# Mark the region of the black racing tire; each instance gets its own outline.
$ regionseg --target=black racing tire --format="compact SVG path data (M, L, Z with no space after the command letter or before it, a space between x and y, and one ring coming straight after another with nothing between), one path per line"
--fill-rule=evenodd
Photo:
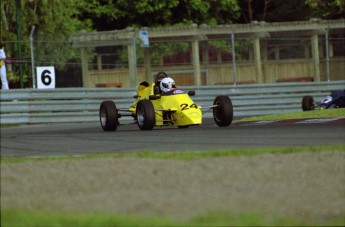
M302 100L302 109L303 111L307 111L314 110L315 108L314 100L312 96L304 96Z
M151 101L147 100L148 99L143 99L138 102L136 108L136 115L137 123L138 127L142 130L152 130L155 125L155 112L154 107Z
M227 96L217 96L214 100L213 104L216 105L213 109L213 116L216 124L220 127L224 127L228 126L232 123L233 117L233 107L231 99Z
M102 127L104 131L116 131L116 130L118 126L118 112L115 103L112 101L105 101L101 103L99 112L100 122Z

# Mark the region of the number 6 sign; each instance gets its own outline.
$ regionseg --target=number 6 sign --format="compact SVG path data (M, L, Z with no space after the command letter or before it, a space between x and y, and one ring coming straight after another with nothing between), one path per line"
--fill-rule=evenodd
M38 89L55 88L55 70L53 66L45 66L43 67L37 67L37 87Z

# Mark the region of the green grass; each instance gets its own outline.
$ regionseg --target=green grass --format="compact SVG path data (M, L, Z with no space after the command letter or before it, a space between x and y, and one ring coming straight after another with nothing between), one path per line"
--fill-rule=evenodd
M240 120L239 121L239 122L248 121L253 121L274 120L279 120L300 119L321 118L344 118L345 116L345 108L338 108L334 109L326 109L300 112L286 113L280 114L268 115L252 117L244 118Z
M68 156L44 157L24 158L17 158L1 157L1 163L8 163L31 162L36 161L59 160L81 160L85 159L106 158L149 158L166 159L185 160L200 159L204 158L227 157L248 156L265 154L269 153L276 154L283 154L303 152L314 152L337 151L345 151L345 144L341 145L313 146L289 147L271 147L251 149L244 149L236 148L216 150L196 151L163 152L147 151L131 153L124 153L120 154L116 153L106 154L92 154L88 155Z
M98 226L171 226L175 224L172 221L167 219L154 217L148 218L143 218L131 216L103 214L97 213L90 214L66 213L50 213L43 211L28 211L6 210L1 210L1 226L45 226L50 227L67 226L71 226L75 227L80 226L85 226L89 227Z
M206 214L202 214L193 218L184 225L191 226L344 226L345 222L344 218L338 218L332 219L325 221L316 222L312 220L288 217L273 217L269 214L257 213L236 213L228 211L221 211L217 212L210 212Z
M122 215L98 213L87 214L69 213L50 213L43 211L22 211L1 209L1 226L47 226L51 227L68 226L72 226L76 227L81 226L93 227L100 226L344 226L345 220L340 218L317 222L310 220L288 217L273 217L269 214L257 213L236 213L228 211L210 212L205 214L201 214L187 221L181 222L176 221L161 217L147 217L149 218Z

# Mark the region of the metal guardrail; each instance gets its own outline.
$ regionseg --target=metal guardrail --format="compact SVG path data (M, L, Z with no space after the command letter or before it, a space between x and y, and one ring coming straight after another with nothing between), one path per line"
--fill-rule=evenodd
M95 122L99 121L98 111L101 102L105 100L113 100L116 104L118 108L127 108L133 103L136 92L136 88L60 88L56 89L24 89L2 90L0 93L0 124L62 123L85 122ZM204 86L196 87L180 87L185 90L195 90L196 95L193 99L197 105L208 105L212 104L215 97L219 95L226 95L231 98L234 108L234 116L239 117L252 116L301 111L301 100L304 95L309 95L313 96L315 101L320 101L332 91L345 89L345 80L340 81L326 82L302 82L265 84L235 85ZM205 114L206 117L211 117L212 113L210 112Z

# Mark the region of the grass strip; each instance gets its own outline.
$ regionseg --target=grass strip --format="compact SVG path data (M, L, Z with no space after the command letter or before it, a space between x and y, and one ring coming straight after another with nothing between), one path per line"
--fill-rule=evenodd
M334 218L327 220L319 220L315 221L308 218L305 219L289 217L274 217L270 214L258 213L238 213L227 211L211 211L211 212L204 214L199 215L193 218L184 224L187 226L344 226L345 222L344 218Z
M187 221L181 222L160 217L139 217L128 215L109 214L99 213L86 214L72 213L50 213L43 211L29 211L7 210L6 209L1 211L1 226L48 226L52 227L69 226L77 227L82 226L94 227L99 226L344 226L345 222L343 218L335 218L327 220L314 220L289 217L273 217L269 214L257 213L236 213L228 211L212 211L208 213L198 215Z
M53 227L72 226L76 227L81 226L85 227L106 226L175 226L175 222L174 224L173 221L167 219L154 217L148 218L144 218L132 216L128 216L115 214L114 215L98 213L87 214L73 213L51 213L43 211L30 211L6 210L6 209L1 211L1 226L46 226Z
M36 161L59 160L81 160L85 159L106 158L151 158L164 159L187 160L221 157L229 157L248 156L266 154L270 153L273 154L285 154L303 152L319 152L340 151L345 152L345 144L341 145L313 146L287 147L271 147L250 149L236 148L216 150L196 151L161 152L153 151L147 151L127 153L114 153L100 154L80 155L76 156L70 155L66 156L44 157L13 158L7 157L1 157L1 163L10 163L29 162Z
M269 115L257 116L253 117L249 117L238 120L238 122L254 121L273 120L280 120L301 119L322 118L344 118L345 116L345 108L336 108L332 109L323 109L319 110L295 112L291 113L286 113Z

